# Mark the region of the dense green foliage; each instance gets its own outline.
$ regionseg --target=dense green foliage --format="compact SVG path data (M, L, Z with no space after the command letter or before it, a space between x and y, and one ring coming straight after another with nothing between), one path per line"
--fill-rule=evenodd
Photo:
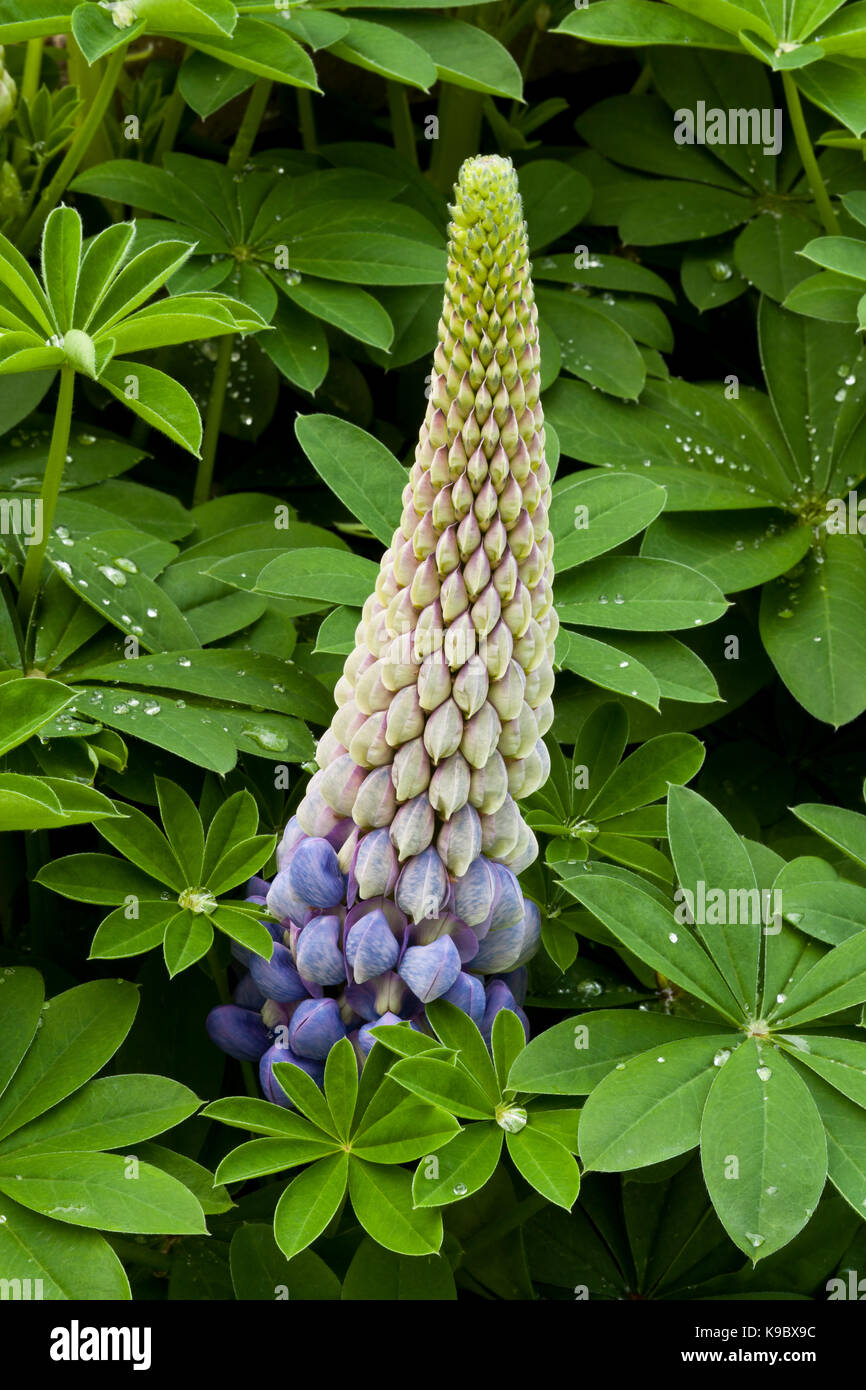
M0 1137L0 1278L42 1280L46 1299L824 1299L866 1261L866 824L862 735L866 703L866 526L857 492L866 477L866 24L860 3L751 0L492 0L437 8L424 1L0 0ZM250 1062L226 1058L206 1037L205 1017L233 996L237 960L269 960L275 947L258 875L275 876L277 839L305 797L339 682L396 529L436 360L452 190L463 160L480 152L510 156L518 173L534 283L558 621L548 779L521 808L541 851L520 873L520 890L541 912L541 945L528 966L529 1043L510 1005L484 1025L434 996L424 1030L384 1020L359 1075L355 1034L330 1047L321 1085L297 1065L275 1062L279 1104L262 1097ZM451 329L472 327L472 305L451 300Z

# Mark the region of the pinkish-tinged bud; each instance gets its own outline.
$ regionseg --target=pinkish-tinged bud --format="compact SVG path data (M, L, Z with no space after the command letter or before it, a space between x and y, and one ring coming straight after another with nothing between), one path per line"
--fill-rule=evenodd
M390 829L391 840L397 851L401 863L410 858L423 852L431 843L435 828L435 817L426 794L422 793L413 799L400 805L393 818Z
M481 816L482 832L482 850L489 858L500 860L515 847L522 819L516 804L510 796L506 796L500 808L495 813Z
M353 803L352 816L358 826L363 830L378 828L390 825L397 808L396 794L393 785L390 766L383 766L368 773Z
M464 804L443 824L436 841L437 850L449 874L458 878L463 876L481 853L481 826L477 811L470 805Z
M484 661L479 655L473 655L458 672L453 682L452 693L455 701L466 719L470 719L481 707L486 699L489 683L487 669Z
M318 790L331 809L342 817L350 816L357 794L365 779L366 773L365 769L356 764L349 753L345 753L327 767L318 777Z
M410 858L401 871L395 893L395 900L399 908L415 923L440 916L448 900L450 889L450 881L444 865L436 850L431 847Z
M496 711L489 702L485 702L475 715L465 721L460 746L460 750L472 768L479 769L486 765L496 750L501 730L501 721Z
M399 871L399 867L396 852L391 842L388 829L383 827L363 836L358 844L352 869L359 897L363 899L385 896L393 891Z
M463 732L463 719L459 709L453 698L449 698L436 708L427 722L424 735L424 744L434 763L439 763L456 751L460 745Z
M418 737L404 744L398 749L394 756L391 773L398 802L408 802L415 798L428 787L432 770L430 760L422 739Z
M424 659L421 665L418 678L418 689L419 701L422 709L428 712L434 711L450 696L452 683L449 666L441 647Z
M499 743L499 750L505 758L525 758L534 748L539 735L535 716L529 705L524 702L518 715L515 719L503 722Z
M313 778L297 811L298 824L307 835L320 837L325 836L338 825L342 817L327 804L318 787L312 787Z
M440 763L431 777L428 792L430 803L436 813L443 821L447 821L459 808L465 805L468 798L470 785L470 769L468 764L458 751Z
M423 732L425 721L424 713L421 707L415 684L405 686L393 699L388 712L386 723L386 740L394 748L420 737Z
M517 717L524 701L525 677L523 670L516 661L512 658L504 675L498 680L491 682L488 694L488 700L503 721Z
M356 681L354 699L359 710L367 716L388 708L393 694L382 682L383 662L380 658L368 666Z

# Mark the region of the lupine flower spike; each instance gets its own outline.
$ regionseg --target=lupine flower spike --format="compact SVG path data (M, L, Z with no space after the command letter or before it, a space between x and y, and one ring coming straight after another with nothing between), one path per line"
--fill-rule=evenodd
M552 723L553 654L558 622L552 603L552 538L549 527L550 475L545 458L536 313L517 176L509 160L494 156L471 158L460 170L450 228L448 272L427 410L404 494L401 522L384 557L334 694L339 708L317 748L317 770L280 843L276 878L253 884L252 900L268 902L276 945L270 962L251 956L234 1005L217 1007L208 1019L211 1037L235 1057L259 1055L262 1087L270 1099L286 1101L271 1074L272 1062L289 1059L319 1078L330 1046L348 1034L362 1059L372 1045L371 1026L402 1019L424 1028L424 1005L441 996L465 1010L489 1037L494 1015L504 1007L522 1014L524 966L538 944L541 924L537 906L523 896L517 877L537 856L537 844L516 803L545 783L550 761L542 738Z

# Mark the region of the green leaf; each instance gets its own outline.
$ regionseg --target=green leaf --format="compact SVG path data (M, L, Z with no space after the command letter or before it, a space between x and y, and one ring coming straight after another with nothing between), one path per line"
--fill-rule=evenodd
M504 1131L493 1122L469 1124L435 1154L421 1160L415 1172L412 1185L413 1199L416 1207L437 1207L457 1202L479 1190L488 1182L499 1162Z
M520 1018L511 1009L503 1009L495 1016L491 1033L491 1047L497 1079L500 1090L507 1089L509 1074L512 1066L526 1046L526 1035Z
M259 813L255 799L249 791L241 790L236 792L220 805L214 814L207 831L202 872L202 877L205 883L215 868L233 844L252 838L258 829Z
M207 881L207 886L213 894L223 894L245 882L267 862L275 846L275 836L263 834L235 843L226 853L213 870Z
M354 516L366 526L387 547L400 520L400 498L408 477L406 471L389 450L374 437L350 422L326 415L297 416L295 430L299 442L318 473Z
M823 1125L826 1139L828 1162L828 1176L835 1187L861 1217L866 1203L866 1127L861 1109L845 1097L814 1075L806 1073L804 1078Z
M644 529L660 514L665 504L665 490L643 477L627 474L577 473L555 482L549 522L554 536L558 575L621 544Z
M549 1201L569 1211L578 1197L580 1185L580 1174L577 1162L568 1151L553 1138L539 1130L528 1125L516 1134L506 1133L506 1142L509 1154L516 1167L529 1184Z
M224 1183L240 1182L269 1175L327 1157L333 1154L338 1145L313 1126L303 1121L307 1129L290 1137L270 1137L255 1139L231 1151L219 1164L216 1174L217 1180Z
M212 1172L184 1154L148 1140L137 1147L137 1156L145 1162L183 1184L195 1197L205 1215L229 1212L233 1205L231 1198L224 1187L215 1185Z
M843 1038L809 1035L808 1050L796 1046L791 1053L797 1063L816 1073L836 1089L862 1108L866 1108L866 1045ZM866 1116L862 1121L866 1131Z
M599 558L566 575L556 586L556 603L562 621L590 627L652 631L695 627L712 622L724 613L728 605L717 586L690 568L669 561L632 556Z
M409 1257L395 1254L368 1238L364 1238L355 1252L343 1283L342 1296L343 1301L454 1301L458 1297L449 1260L443 1255Z
M233 940L267 960L271 958L273 951L273 939L265 925L251 916L248 911L222 905L209 914L212 923Z
M41 1280L41 1296L47 1300L129 1300L131 1296L128 1281L121 1262L107 1241L93 1231L58 1225L57 1221L29 1210L6 1196L2 1204L6 1221L0 1225L0 1263L7 1278L31 1281L31 1288L38 1288L37 1280Z
M862 930L826 954L787 992L783 1003L773 1010L774 1027L788 1029L859 1004L866 1000L866 930Z
M284 1190L277 1205L274 1218L274 1236L281 1251L288 1260L299 1254L323 1232L339 1208L346 1191L348 1176L348 1154L339 1153L329 1157L320 1159L294 1179Z
M309 1133L310 1127L309 1122L294 1111L258 1098L244 1096L223 1098L212 1102L203 1109L202 1115L210 1119L216 1119L227 1125L259 1134L275 1137L301 1137Z
M389 1077L384 1080L364 1112L359 1126L352 1137L352 1151L366 1160L387 1165L412 1161L434 1150L450 1140L459 1128L456 1120L443 1109L403 1092L394 1080Z
M701 1138L703 1172L713 1205L731 1240L755 1262L770 1255L790 1241L805 1224L819 1200L827 1174L827 1148L820 1117L806 1085L778 1050L748 1037L717 1073L704 1111Z
M111 702L106 702L104 689L81 687L76 693L74 711L83 717L91 717L127 735L136 736L151 744L164 749L204 769L222 774L231 770L237 760L237 747L233 737L223 731L223 711L194 707L162 697L158 700L141 700L141 690L118 688L113 690Z
M778 512L754 511L743 513L662 516L652 524L643 541L640 554L672 560L691 567L718 586L724 593L734 593L765 583L794 568L807 554L813 539L810 528L782 517Z
M604 312L603 308L573 295L541 290L538 299L543 325L556 335L565 368L586 381L589 385L630 401L636 400L644 385L646 374L644 361L630 334Z
M115 398L152 426L197 457L202 438L202 426L197 406L185 388L164 373L142 363L114 359L100 373L100 382Z
M861 867L866 869L866 815L845 808L828 806L821 803L811 803L792 808L794 815Z
M679 45L694 44L701 47L742 52L736 38L698 16L666 5L659 6L650 0L597 0L585 9L568 13L557 31L592 42L642 48L645 44Z
M811 882L776 883L782 892L783 916L797 926L798 930L832 946L839 944L860 932L866 919L866 889L844 881L822 881Z
M315 69L305 50L288 34L273 25L251 18L239 17L230 37L224 35L183 33L177 36L185 39L194 47L208 55L261 77L283 83L318 91Z
M30 1048L0 1100L0 1139L4 1138L75 1091L107 1062L117 1049L130 1029L138 1004L138 990L126 981L100 980L79 985L51 999L46 1005L42 1023Z
M271 1300L278 1297L293 1300L334 1301L340 1299L340 1282L325 1263L311 1251L303 1252L288 1262L275 1243L272 1227L263 1224L251 1223L240 1226L233 1235L230 1251L230 1268L235 1295L238 1300Z
M691 648L670 635L649 633L627 633L617 638L618 648L650 671L657 683L661 698L692 702L710 703L721 699L713 672Z
M73 692L63 684L50 679L32 680L24 678L9 680L0 686L0 757L27 739L68 705L73 697Z
M62 206L54 209L47 218L43 229L41 255L43 281L58 329L63 335L72 327L79 271L79 265L82 243L82 223L79 214L73 208Z
M112 1149L137 1143L174 1126L189 1117L199 1106L198 1098L184 1085L165 1077L144 1075L103 1076L91 1081L48 1112L31 1121L0 1144L0 1155L22 1152L64 1153Z
M299 550L286 552L268 563L259 575L255 587L256 592L269 593L320 600L324 603L336 602L361 605L375 584L379 569L372 562L350 552L314 547Z
M427 1017L435 1032L444 1045L458 1053L457 1061L495 1104L500 1100L500 1088L490 1054L478 1028L468 1015L452 1004L440 999L431 1002Z
M463 1118L483 1120L493 1118L495 1106L487 1094L469 1074L444 1062L424 1057L401 1060L391 1068L390 1077L417 1095Z
M147 658L128 658L121 661L92 664L78 669L81 679L105 681L120 680L124 685L138 683L148 689L176 690L215 700L230 700L236 703L296 716L318 723L326 723L330 720L331 698L316 679L289 662L258 652L244 652L242 664L236 651L194 648L184 652L176 649L148 654Z
M427 1255L437 1253L442 1241L442 1220L438 1211L413 1207L411 1175L403 1169L373 1165L353 1156L349 1163L349 1192L355 1214L369 1235L387 1249L406 1255Z
M530 249L534 253L556 240L582 220L589 208L592 198L592 187L588 179L578 171L559 161L540 159L524 164L520 171L520 184L528 230Z
M117 803L119 809L123 812L124 820L119 820L100 828L100 832L111 845L147 874L179 892L187 885L187 879L166 837L149 816L137 807L126 803Z
M326 1061L324 1079L325 1096L338 1136L343 1140L348 1139L358 1094L358 1064L354 1050L348 1039L343 1038L331 1048Z
M78 901L109 905L126 903L127 898L157 899L163 890L161 882L145 874L124 860L102 854L82 853L54 861L44 866L37 875L37 882L50 889Z
M724 1017L735 1023L740 1021L739 1010L727 984L710 958L686 928L676 924L670 912L647 894L626 881L598 872L567 881L568 891L605 924L623 944L649 966L717 1010Z
M204 832L199 814L191 798L182 788L168 779L156 777L155 782L161 818L169 844L188 885L193 887L201 881L204 850Z
M0 1096L4 1092L24 1057L37 1031L44 1000L44 989L41 977L35 969L9 966L0 975L3 991L4 1026L0 1039Z
M315 393L326 377L329 365L329 349L328 340L320 321L282 298L271 322L273 331L265 335L262 344L265 351L286 378L306 392Z
M459 87L522 100L522 82L520 70L508 50L485 30L457 19L415 12L388 15L387 28L410 39L427 53L435 65L439 79Z
M14 1190L16 1200L28 1208L75 1226L97 1227L104 1230L160 1234L207 1234L200 1204L184 1185L150 1165L138 1164L136 1169L130 1169L130 1157L96 1153L55 1153L31 1155L17 1153L0 1160L0 1191Z
M560 791L563 811L567 811L570 805L575 814L582 814L591 800L599 796L617 767L628 740L629 722L625 709L618 702L605 702L589 714L577 732L570 778L566 772L566 783Z
M585 809L594 821L605 821L649 804L663 797L671 786L677 786L690 780L702 766L705 754L704 746L693 735L672 733L660 735L643 743L616 768L595 797L591 797Z
M424 47L388 26L352 18L348 21L349 28L345 37L330 46L328 51L335 56L362 68L388 78L394 78L427 92L437 79L437 69Z
M619 1064L595 1087L582 1109L579 1130L579 1146L584 1167L602 1171L623 1171L658 1163L696 1147L701 1138L701 1119L707 1096L718 1073L712 1059L736 1044L737 1034L719 1033L703 1037L681 1039L661 1045Z
M167 925L163 942L164 955L169 974L172 978L202 958L211 947L213 940L213 927L207 917L195 913L188 909L184 909L172 916Z
M589 1094L602 1079L630 1058L653 1047L662 1053L674 1041L711 1036L717 1032L717 1025L649 1011L617 1010L599 1010L557 1023L531 1040L512 1066L508 1081L510 1086L520 1090L545 1094L568 1095Z
M293 1103L311 1122L326 1133L336 1136L334 1125L329 1107L320 1089L308 1074L292 1063L274 1063L273 1072L274 1077L282 1089Z
M335 326L358 340L387 352L394 338L394 327L386 310L373 296L356 285L320 280L307 276L296 284L286 284L284 288L285 295L302 310Z
M127 906L118 908L102 921L94 937L89 959L105 959L122 958L140 954L162 944L166 927L176 912L176 904L171 901L141 902L134 899Z
M725 904L722 925L699 921L697 930L745 1014L754 1014L758 1001L758 978L765 907L752 863L745 845L718 809L694 791L680 786L671 786L668 796L668 832L670 847L679 884L691 897L692 911L702 884L708 903L711 894L721 893Z

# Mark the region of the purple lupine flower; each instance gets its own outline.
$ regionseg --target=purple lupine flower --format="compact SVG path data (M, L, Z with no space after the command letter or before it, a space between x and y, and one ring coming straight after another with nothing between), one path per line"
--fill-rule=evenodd
M517 179L509 160L484 156L465 162L458 181L449 236L449 264L428 406L402 499L403 511L335 689L336 713L317 747L317 769L281 840L273 883L256 880L249 891L278 920L272 961L246 958L255 988L241 1000L264 997L260 1030L282 1030L266 1057L280 1049L319 1067L336 1039L349 1035L362 1061L377 1022L403 1020L425 1029L424 1005L440 996L466 1010L488 1038L494 1017L504 1007L524 1016L525 964L538 945L542 921L537 906L522 893L518 877L535 859L538 845L517 804L544 784L551 764L542 738L552 724L553 655L559 621L552 604L553 540L547 518L551 495L540 400L537 318ZM238 1047L244 1025L213 1027ZM263 1089L272 1095L270 1062L264 1063Z

